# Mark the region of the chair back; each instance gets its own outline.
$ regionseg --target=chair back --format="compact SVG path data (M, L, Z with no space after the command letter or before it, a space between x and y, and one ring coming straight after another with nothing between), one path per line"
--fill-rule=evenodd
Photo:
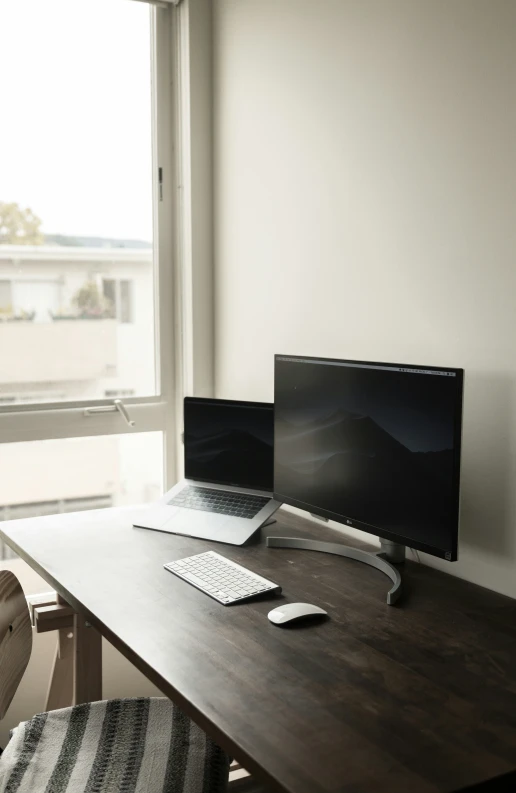
M10 570L0 570L0 720L4 718L24 673L30 658L32 647L32 628L29 610L23 590L17 578Z

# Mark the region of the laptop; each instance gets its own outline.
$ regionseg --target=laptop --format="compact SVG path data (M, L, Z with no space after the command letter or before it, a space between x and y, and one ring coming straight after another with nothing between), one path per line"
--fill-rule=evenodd
M187 397L184 401L184 450L185 478L166 493L156 506L142 514L135 526L242 546L273 514L281 504L272 497L273 479L274 405L269 403L263 403Z

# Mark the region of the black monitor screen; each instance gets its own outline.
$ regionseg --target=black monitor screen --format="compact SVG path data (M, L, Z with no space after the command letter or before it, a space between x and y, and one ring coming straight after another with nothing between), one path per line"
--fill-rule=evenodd
M281 356L275 357L275 449L274 496L279 500L380 536L449 559L457 557L460 453L463 370Z
M274 410L272 404L196 398L184 398L184 413L185 478L268 491L273 491L273 460Z

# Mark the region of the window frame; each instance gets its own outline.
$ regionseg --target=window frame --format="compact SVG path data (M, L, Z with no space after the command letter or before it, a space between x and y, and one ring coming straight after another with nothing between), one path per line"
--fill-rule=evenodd
M130 427L116 409L113 399L107 398L66 402L0 406L0 444L27 441L161 431L164 439L164 481L167 486L176 479L177 447L177 411L173 409L182 390L180 372L177 317L181 312L181 295L174 289L178 281L176 262L178 245L176 231L179 226L174 186L177 180L177 148L174 144L174 102L173 89L176 84L173 72L178 62L172 55L175 24L173 18L181 9L170 6L165 8L149 6L151 21L152 85L153 138L154 268L154 291L156 395L125 398L123 402L136 425ZM87 414L87 408L114 407L113 412ZM158 169L163 177L158 185Z

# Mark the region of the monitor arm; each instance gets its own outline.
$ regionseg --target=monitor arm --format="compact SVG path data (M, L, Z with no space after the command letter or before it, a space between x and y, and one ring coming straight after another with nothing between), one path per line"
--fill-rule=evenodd
M389 577L395 585L387 592L387 604L392 605L398 600L402 592L402 582L400 572L385 558L388 553L397 557L394 561L404 561L404 546L398 546L394 543L388 544L397 548L386 548L386 541L382 540L382 550L376 553L368 552L338 543L332 543L306 539L283 537L268 537L266 541L266 547L302 549L338 555L356 560L376 568Z

